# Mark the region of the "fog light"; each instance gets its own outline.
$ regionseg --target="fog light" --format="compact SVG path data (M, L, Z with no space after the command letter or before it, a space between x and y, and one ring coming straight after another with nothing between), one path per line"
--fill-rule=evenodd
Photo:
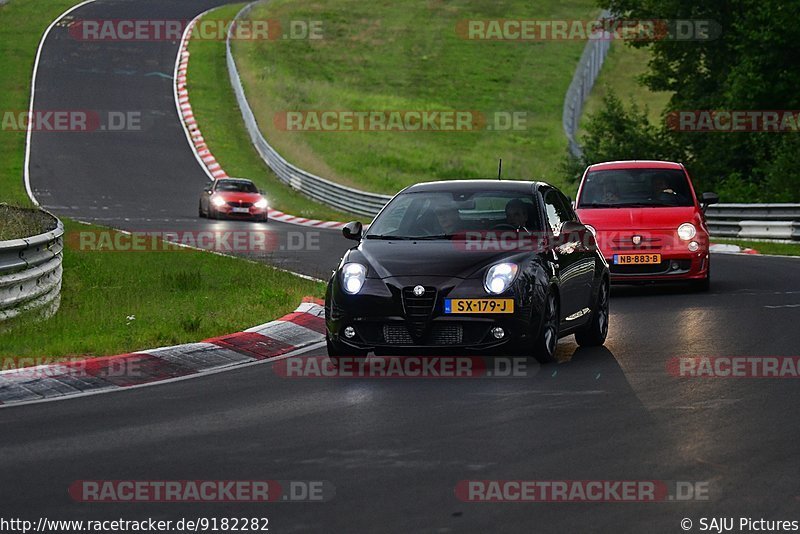
M699 249L699 245L697 242L693 241L688 244L688 249L692 252L694 252L698 250Z
M343 332L345 337L349 339L352 339L355 335L355 331L353 327L352 326L348 326L344 328Z
M495 339L502 339L505 335L503 328L499 327L496 327L492 328L491 332Z
M671 264L671 269L674 270L678 270L680 266L679 265L677 261L672 261Z

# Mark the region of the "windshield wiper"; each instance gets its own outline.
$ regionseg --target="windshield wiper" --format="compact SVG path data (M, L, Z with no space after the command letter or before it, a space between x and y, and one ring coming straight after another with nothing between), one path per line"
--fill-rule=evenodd
M387 235L383 235L369 234L364 237L367 239L391 240L408 240L413 238L407 236Z
M441 234L437 235L433 235L419 236L411 237L408 239L415 240L439 240L446 239L450 240L453 239L453 235L447 234Z
M602 203L593 202L591 203L583 203L578 207L581 208L616 208L621 206L620 204L616 204Z
M453 239L453 235L449 234L432 235L418 236L408 236L386 235L379 235L371 234L364 237L367 239L392 240L440 240L445 239L449 240Z
M623 207L674 207L677 205L655 202L641 202L639 203L632 203L624 204Z

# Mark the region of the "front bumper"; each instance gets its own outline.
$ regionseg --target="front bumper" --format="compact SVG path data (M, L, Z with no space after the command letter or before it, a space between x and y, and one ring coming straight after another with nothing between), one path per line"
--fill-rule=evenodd
M608 230L600 232L598 239L603 254L609 266L611 283L658 282L700 280L708 276L709 262L709 239L707 233L699 230L693 241L699 245L696 251L688 250L689 241L680 240L673 231L645 230ZM660 254L661 262L657 264L615 264L614 257L622 254ZM633 237L638 237L640 243L634 244Z
M212 208L217 215L232 218L259 218L259 219L267 217L268 211L269 208L257 208L253 206L249 207L247 212L234 212L234 207L228 205L224 205L220 207L212 206Z
M515 287L498 298L514 298L514 312L507 314L444 314L444 298L487 298L481 280L463 280L445 279L433 281L429 278L407 277L386 279L368 279L358 295L350 295L342 292L336 282L329 284L325 310L328 338L344 349L369 350L388 354L412 352L416 354L451 352L502 352L509 347L526 339L530 332L531 308L531 296ZM421 285L434 294L428 315L407 298L408 291L416 285ZM501 327L506 334L498 340L492 333L493 327ZM356 335L348 339L344 334L344 329L349 326L354 329Z
M682 281L703 279L708 275L709 263L709 255L708 251L699 250L694 253L688 253L662 252L658 250L648 250L647 254L660 253L662 262L657 264L619 265L614 263L614 253L605 256L608 263L612 283L627 283L641 281Z

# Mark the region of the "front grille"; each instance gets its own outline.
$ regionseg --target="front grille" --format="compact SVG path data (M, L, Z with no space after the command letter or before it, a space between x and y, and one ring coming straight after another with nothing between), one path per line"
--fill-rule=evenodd
M401 324L399 325L383 325L383 333L384 341L389 344L395 344L399 345L404 344L413 344L413 340L406 326Z
M435 325L430 334L431 344L436 345L458 345L462 343L463 337L463 328L460 324L446 325Z
M435 324L431 329L430 333L421 340L422 344L429 345L457 345L462 344L463 338L463 327L459 324ZM412 337L407 326L402 324L385 324L383 327L383 340L386 344L393 345L411 345L416 343Z
M410 335L415 338L421 338L425 333L431 317L436 301L436 289L431 287L425 287L425 293L421 296L415 296L412 287L408 287L403 289L402 293L403 307Z
M254 204L250 202L232 201L228 201L227 204L232 207L245 207L249 208Z
M621 265L611 264L609 267L612 274L632 275L661 274L682 274L687 272L691 267L691 260L665 260L660 263L656 264ZM672 262L677 263L678 269L672 269Z
M662 248L664 240L660 237L642 237L641 243L637 245L632 242L633 233L631 235L619 237L611 241L611 249L618 251L656 250Z

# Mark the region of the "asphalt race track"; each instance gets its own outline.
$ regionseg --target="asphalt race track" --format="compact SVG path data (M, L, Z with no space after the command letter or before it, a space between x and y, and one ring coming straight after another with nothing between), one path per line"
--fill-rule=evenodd
M66 25L58 24L50 33L42 50L36 85L35 110L94 110L104 118L108 112L140 114L140 124L117 130L109 123L107 129L88 132L33 132L30 157L31 188L41 205L55 214L135 232L261 230L275 233L274 250L243 250L236 253L325 280L348 245L338 231L314 229L272 221L268 224L243 221L211 221L197 218L198 199L208 177L198 163L187 141L175 106L172 77L179 43L174 41L80 41L71 36ZM202 11L227 3L219 0L170 0L120 1L102 0L83 6L69 14L74 19L190 20Z
M109 394L0 410L0 498L5 517L65 519L179 519L183 517L269 517L270 532L681 532L682 518L733 517L796 520L800 505L797 409L800 397L796 379L744 378L675 378L666 369L671 358L682 356L797 356L800 343L800 259L715 255L713 288L706 295L677 288L614 288L609 338L604 349L579 349L570 336L558 345L562 363L543 367L530 363L524 377L457 379L287 379L268 363L195 379ZM148 72L171 73L178 43L77 43L56 27L43 50L36 95L36 109L144 109L152 121L144 131L61 135L35 132L31 149L31 179L39 201L57 214L125 229L192 229L249 224L196 219L197 194L207 179L189 149L175 111L170 80ZM74 480L323 480L335 487L335 497L323 503L76 503L66 492ZM455 498L456 483L476 479L697 481L707 483L710 497L704 501L644 503L468 503ZM72 14L80 18L190 18L215 1L97 1ZM319 251L277 252L261 259L314 276L326 277L347 245L337 232L320 231ZM271 222L266 227L278 234L309 229ZM323 355L322 348L304 356Z

